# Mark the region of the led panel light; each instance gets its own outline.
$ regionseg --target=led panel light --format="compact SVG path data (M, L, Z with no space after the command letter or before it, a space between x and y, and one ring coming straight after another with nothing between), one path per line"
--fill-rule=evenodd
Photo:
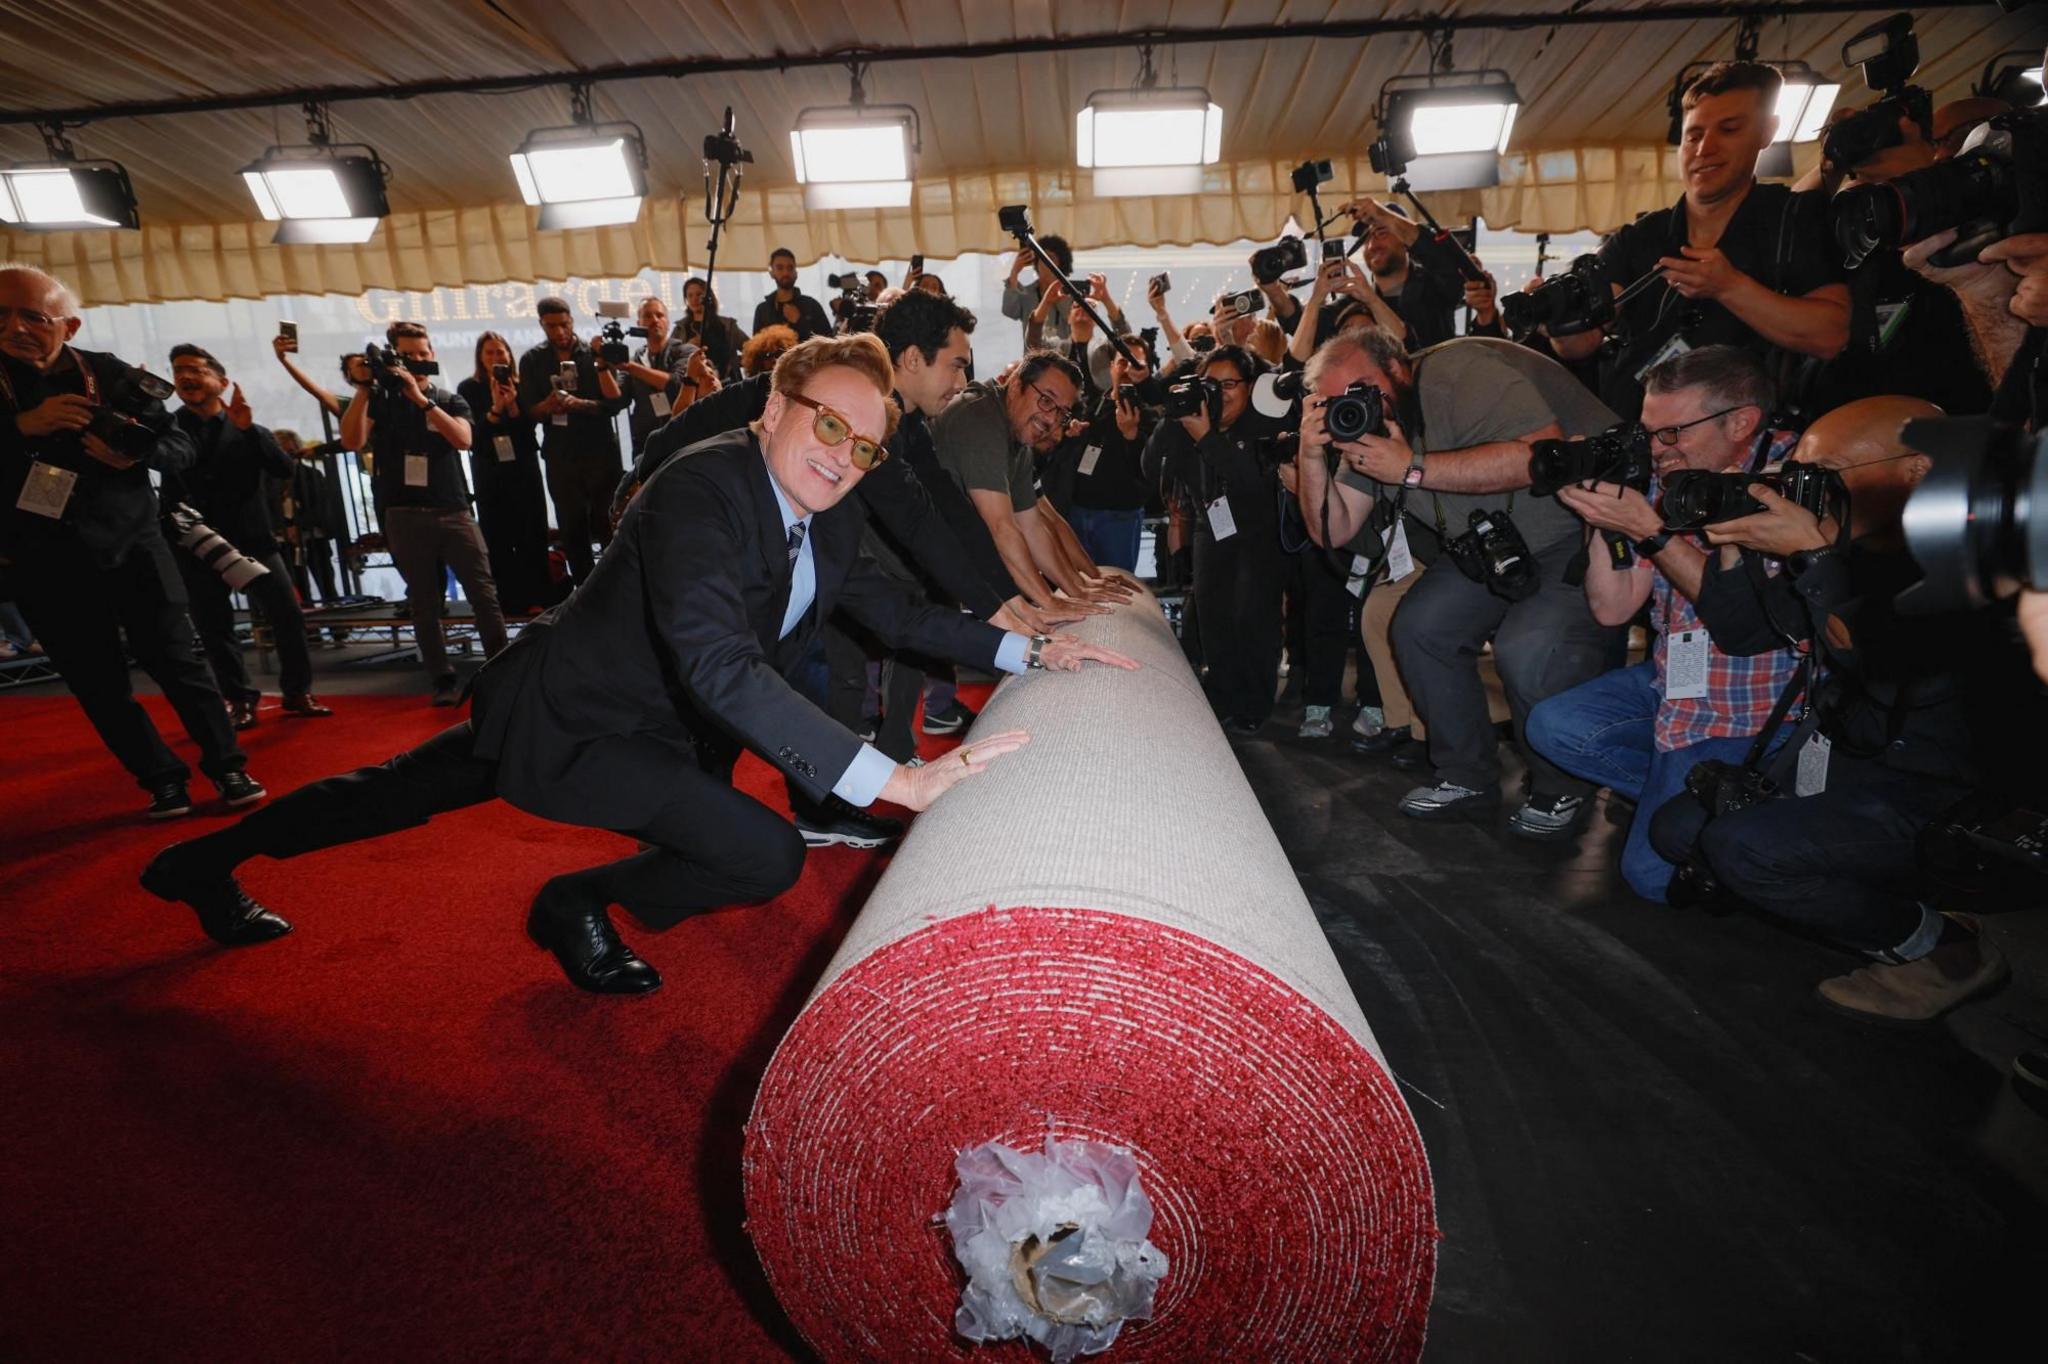
M1515 87L1502 71L1443 72L1430 76L1393 78L1383 87L1379 115L1382 132L1413 190L1430 190L1489 187L1500 183L1499 159L1511 138L1521 99Z
M383 165L369 147L360 148L361 154L345 154L334 148L316 146L290 149L274 148L240 172L263 219L280 223L273 244L352 243L367 241L388 211Z
M35 230L138 229L140 214L125 170L116 163L61 161L40 164L20 163L0 169L0 222Z
M800 112L790 134L792 160L799 183L804 184L806 208L822 210L907 206L911 201L919 134L915 111L907 106L859 106L806 109Z
M1167 87L1094 92L1076 117L1076 155L1078 167L1095 171L1093 192L1109 197L1191 193L1201 187L1201 167L1219 161L1223 113L1204 88Z
M1783 79L1774 112L1779 123L1774 143L1805 143L1815 141L1820 137L1839 91L1839 85L1820 81L1809 73L1783 71Z
M524 202L539 207L538 226L543 231L622 224L636 220L646 193L646 156L641 131L632 124L583 124L534 131L509 158Z

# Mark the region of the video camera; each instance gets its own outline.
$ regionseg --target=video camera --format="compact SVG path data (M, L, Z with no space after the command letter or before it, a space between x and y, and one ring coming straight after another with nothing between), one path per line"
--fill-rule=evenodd
M860 272L849 271L827 275L827 286L839 290L841 295L834 310L838 317L840 334L847 334L872 331L878 310L867 288L865 278Z
M405 387L395 371L403 369L417 378L427 378L440 375L438 361L418 359L403 355L390 346L380 346L373 342L365 348L364 359L371 369L379 393L389 397L396 397L405 393Z
M1923 570L1923 578L1897 598L1901 612L1924 614L1988 605L2025 587L2048 588L2048 434L2030 436L2015 428L1980 417L1916 419L1905 424L1902 435L1905 445L1932 457L1932 470L1907 500L1902 519L1909 550Z
M1693 530L1767 510L1748 490L1751 484L1763 484L1819 518L1844 511L1848 495L1838 473L1833 469L1788 459L1776 470L1754 473L1681 470L1666 477L1660 510L1666 529Z
M622 327L623 320L631 316L629 303L614 301L600 301L597 305L598 316L606 319L595 348L598 355L608 366L624 365L631 360L632 349L626 337L646 338L649 334L646 328L638 326Z
M1444 538L1443 548L1460 570L1470 579L1487 587L1490 592L1511 602L1524 600L1536 594L1541 585L1537 562L1521 533L1506 512L1474 510L1469 515L1469 530L1458 536Z
M1895 249L1951 228L1958 229L1955 242L1929 258L1936 266L1951 267L1975 262L1984 248L2011 235L2048 230L2048 109L2040 108L1996 116L1974 130L1959 155L1887 181L1853 185L1836 196L1830 206L1831 227L1851 269L1879 249Z
M1507 329L1517 337L1526 337L1539 326L1547 327L1551 337L1568 336L1608 325L1616 318L1618 301L1605 263L1594 253L1578 256L1567 269L1528 293L1510 293L1499 299L1499 308Z
M1638 422L1623 422L1589 437L1572 441L1550 439L1533 442L1530 464L1530 492L1537 496L1551 496L1564 487L1593 481L1608 482L1646 492L1654 469L1649 432Z
M1862 30L1844 43L1841 53L1843 66L1861 66L1867 86L1882 97L1866 109L1840 119L1828 130L1823 146L1823 158L1839 171L1847 172L1884 149L1900 145L1902 138L1898 126L1902 116L1918 124L1929 141L1933 138L1933 110L1930 92L1909 83L1919 63L1919 51L1911 14L1900 12Z
M168 381L140 369L131 369L125 379L110 388L103 404L95 406L85 431L97 437L123 458L140 461L149 455L172 419L157 406L171 398L176 391Z

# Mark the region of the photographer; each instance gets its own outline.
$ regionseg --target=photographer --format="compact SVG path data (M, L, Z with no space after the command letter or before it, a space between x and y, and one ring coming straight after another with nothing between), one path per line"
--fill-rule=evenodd
M1990 410L1993 417L2034 430L2048 429L2048 413L2040 409L2048 399L2048 383L2044 383L2044 336L2048 336L2048 233L2016 234L1985 247L1976 262L1949 267L1935 266L1929 257L1953 243L1957 230L1950 229L1907 247L1902 256L1908 267L1955 292L1978 357L1996 386Z
M219 360L200 346L181 343L170 350L172 375L182 406L173 419L194 444L194 462L164 475L162 501L168 519L171 507L187 506L233 548L265 569L239 588L270 628L279 660L284 712L315 718L333 713L310 694L312 669L303 614L288 571L276 548L276 528L271 520L269 479L292 477L295 468L268 429L255 424L245 395L237 384L232 403L222 402L228 381ZM194 625L237 730L256 725L262 692L252 682L237 640L231 587L218 566L185 551L177 556ZM167 534L174 542L182 532L167 523Z
M1022 272L1036 260L1028 249L1019 249L1013 256L1003 289L1001 309L1004 316L1026 324L1026 351L1033 349L1028 339L1030 318L1057 288L1056 282L1048 276L1037 277L1030 287L1020 283ZM1061 274L1071 278L1074 270L1072 250L1063 237L1048 233L1038 238L1038 243L1058 267ZM1066 319L1054 306L1044 320L1048 331L1047 344L1056 345L1069 339Z
M792 329L798 341L834 334L834 326L824 307L815 299L803 293L797 285L797 262L794 254L788 247L778 247L771 252L768 270L776 286L758 305L752 329L757 334L773 326L786 326Z
M644 297L637 310L637 326L646 333L642 346L624 364L614 367L623 380L622 390L629 403L628 422L632 458L637 459L649 435L670 419L674 411L719 386L707 358L691 363L701 349L670 333L668 310L658 297Z
M1265 367L1239 346L1221 345L1201 358L1195 379L1184 380L1195 410L1177 417L1170 406L1147 443L1143 467L1186 491L1194 505L1193 594L1198 611L1208 691L1228 733L1246 737L1259 731L1273 711L1282 632L1281 579L1285 562L1278 529L1278 481L1264 445L1282 426L1251 407L1251 388Z
M1801 659L1791 646L1747 654L1724 653L1700 622L1694 604L1710 553L1700 532L1666 532L1658 509L1656 480L1647 492L1605 481L1560 489L1557 499L1587 524L1590 555L1584 589L1597 620L1608 626L1626 626L1647 605L1655 637L1650 660L1603 675L1538 703L1528 716L1527 742L1562 769L1612 789L1636 807L1620 863L1624 879L1642 898L1663 903L1675 867L1650 844L1651 820L1668 801L1685 796L1687 772L1704 759L1740 764ZM1642 424L1649 428L1656 479L1685 468L1715 473L1748 471L1784 457L1794 438L1767 425L1776 398L1760 360L1737 347L1702 347L1662 363L1647 375ZM1598 536L1599 531L1617 531L1634 544L1634 562L1618 569ZM1722 549L1725 564L1736 563L1736 552Z
M520 399L526 418L545 424L543 451L547 483L572 576L578 585L587 580L595 561L591 544L608 545L612 527L606 510L622 469L614 416L626 404L614 371L577 335L568 303L559 297L547 297L537 303L536 310L547 339L521 357L518 370Z
M302 370L291 357L298 352L299 346L295 330L288 333L282 329L272 342L273 352L292 380L321 406L323 410L338 420L345 408L345 402ZM346 383L368 382L369 375L360 352L352 352L341 357L341 371Z
M476 627L488 658L506 647L506 632L484 542L470 511L458 452L472 445L471 408L462 398L422 379L415 369L437 372L434 349L424 325L400 321L386 332L393 353L374 384L358 387L342 421L341 440L348 450L371 449L385 535L396 568L405 582L417 647L434 687L432 705L453 707L461 698L442 632L445 568L453 572L475 611Z
M261 800L266 791L248 775L220 695L194 639L183 581L161 530L149 472L171 473L191 465L195 447L161 405L170 387L110 355L69 346L81 324L69 291L56 279L33 267L0 264L0 598L12 598L108 749L150 796L149 815L160 818L189 813L189 767L167 746L133 693L128 660L131 656L162 690L202 755L201 768L231 806Z
M537 428L521 410L509 340L495 331L485 331L476 342L472 375L458 383L457 394L472 414L470 463L477 521L487 549L491 574L502 613L523 614L553 605L562 595L550 572L548 514Z
M296 432L280 428L274 434L281 450L293 461L291 476L280 486L277 504L281 553L288 560L294 585L305 603L317 600L330 606L339 599L334 550L336 542L347 538L347 521L336 482L329 477L321 461L327 447L306 447ZM349 631L344 627L331 628L337 642L346 638Z
M1763 511L1708 527L1708 539L1781 560L1786 571L1762 582L1710 560L1698 599L1699 618L1729 650L1777 648L1782 630L1811 639L1828 673L1816 696L1816 737L1800 748L1796 798L1769 799L1712 817L1674 801L1652 833L1667 856L1695 847L1716 881L1745 902L1872 957L1875 964L1820 984L1822 1000L1856 1017L1893 1022L1929 1020L2003 981L2006 965L1968 918L1943 915L1925 902L1915 839L1938 814L1973 789L2020 795L2038 791L2038 755L2048 744L2041 695L2011 634L2011 618L1999 610L1923 617L1901 615L1894 598L1921 575L1900 530L1901 508L1932 462L1900 442L1903 422L1937 412L1920 400L1882 396L1850 404L1816 420L1799 442L1794 458L1838 471L1850 499L1847 533L1760 483L1748 489Z
M1488 640L1528 760L1531 791L1508 825L1513 832L1536 839L1568 836L1592 786L1560 769L1526 743L1528 714L1537 703L1604 672L1619 639L1594 618L1579 584L1567 574L1582 545L1580 522L1554 498L1528 494L1532 441L1591 436L1614 425L1614 416L1557 364L1525 348L1493 338L1460 338L1409 358L1386 333L1370 329L1335 338L1317 353L1308 373L1312 394L1302 416L1299 467L1304 515L1317 526L1329 491L1327 543L1342 545L1358 533L1379 501L1395 497L1407 520L1444 542L1445 553L1420 574L1391 622L1392 642L1400 673L1426 726L1436 783L1408 792L1399 809L1418 820L1463 817L1498 806L1500 761L1476 660ZM1385 434L1332 441L1325 422L1332 402L1355 384L1385 401ZM1325 473L1326 445L1343 460L1333 486Z
M706 351L712 368L723 383L735 382L741 377L740 356L748 334L734 321L721 313L715 291L702 278L690 277L684 284L684 317L678 333L683 342L695 344Z
M1456 313L1465 300L1465 285L1452 252L1423 236L1421 226L1409 219L1400 207L1363 196L1346 204L1343 211L1368 228L1363 254L1375 294L1388 303L1403 322L1403 331L1389 330L1411 351L1433 346L1456 335Z
M1776 133L1775 103L1782 80L1774 67L1736 61L1709 67L1685 92L1680 164L1686 194L1674 207L1648 214L1613 234L1598 253L1614 294L1654 269L1662 278L1622 306L1617 321L1622 340L1602 368L1602 398L1619 415L1633 420L1642 405L1641 375L1680 350L1718 343L1765 349L1782 401L1795 402L1807 361L1833 359L1850 340L1849 298L1839 253L1827 228L1825 197L1757 183L1754 164ZM1558 356L1569 364L1598 351L1605 330L1598 327L1551 339Z
M1084 551L1096 563L1135 573L1149 483L1142 470L1142 455L1158 417L1123 390L1150 377L1156 358L1150 342L1141 336L1127 335L1121 339L1142 362L1134 366L1112 351L1109 392L1101 397L1084 433L1065 442L1063 449L1072 463L1072 513L1069 521Z
M1362 321L1377 325L1393 337L1405 334L1408 325L1380 295L1362 267L1347 259L1333 259L1320 262L1312 282L1310 295L1290 342L1289 354L1304 367L1316 348L1344 327L1351 318L1362 315ZM1329 306L1332 299L1347 300L1334 307Z

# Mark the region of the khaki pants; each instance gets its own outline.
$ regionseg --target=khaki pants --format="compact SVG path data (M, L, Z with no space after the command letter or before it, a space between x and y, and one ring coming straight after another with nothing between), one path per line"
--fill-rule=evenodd
M1381 691L1384 722L1389 728L1409 727L1414 738L1426 739L1428 729L1414 708L1396 663L1390 639L1391 622L1398 607L1423 574L1419 567L1397 583L1378 582L1366 595L1360 615L1361 636ZM1509 719L1511 711L1489 652L1480 659L1480 677L1487 694L1490 718L1496 724Z

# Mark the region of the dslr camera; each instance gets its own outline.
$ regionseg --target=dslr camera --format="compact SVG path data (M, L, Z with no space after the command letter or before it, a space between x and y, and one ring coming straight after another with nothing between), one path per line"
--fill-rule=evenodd
M400 397L405 391L405 387L396 372L402 368L417 378L437 377L441 370L437 361L418 359L403 355L390 346L379 346L373 342L366 347L364 357L374 376L378 392L385 397Z
M834 308L839 320L839 333L844 334L872 331L878 310L869 294L863 274L855 271L827 275L827 286L839 290L841 295Z
M606 319L595 348L598 355L607 365L618 366L630 362L632 350L627 337L647 338L647 329L638 326L626 327L621 324L630 316L629 305L623 302L600 301L597 306L598 315Z
M1847 171L1883 150L1900 144L1899 119L1911 118L1932 141L1933 112L1930 92L1909 83L1920 58L1911 13L1899 13L1863 29L1844 44L1841 54L1843 66L1861 66L1866 83L1880 98L1866 109L1838 120L1828 131L1823 146L1823 158L1839 171Z
M1766 510L1748 491L1750 484L1762 484L1821 518L1848 500L1838 472L1828 468L1787 459L1778 469L1759 473L1682 470L1666 477L1660 510L1666 529L1693 530Z
M1898 248L1951 228L1957 229L1956 241L1931 257L1932 264L1945 267L1974 263L1984 248L2011 235L2048 230L2048 107L1997 115L1973 131L1960 154L1887 181L1859 184L1843 190L1830 203L1830 225L1850 269L1877 251Z
M1544 440L1533 443L1530 464L1530 493L1549 497L1564 487L1592 481L1608 482L1646 492L1654 469L1649 432L1638 422L1623 422L1597 434L1578 440Z
M1541 325L1554 337L1578 334L1613 322L1617 312L1613 284L1603 260L1595 254L1577 256L1568 269L1529 293L1510 293L1500 298L1499 306L1505 326L1518 338L1524 338Z
M158 405L172 397L175 391L167 380L138 369L131 369L125 379L109 389L104 403L95 407L85 431L96 436L123 458L139 461L147 457L154 448L161 434L169 428L171 419Z
M1352 382L1343 393L1328 400L1324 408L1324 423L1326 432L1333 441L1352 441L1364 435L1384 436L1386 432L1384 397L1380 389L1362 380Z
M1254 280L1261 285L1279 281L1291 270L1306 269L1308 262L1306 244L1303 238L1289 233L1273 244L1255 251L1250 255L1250 267Z
M1168 420L1194 416L1205 412L1212 427L1220 425L1223 400L1221 385L1216 380L1204 377L1190 376L1167 386L1163 406L1164 415Z
M1737 812L1777 797L1779 786L1764 773L1746 765L1710 759L1697 762L1685 776L1685 791L1705 812L1709 820ZM1711 903L1720 897L1721 888L1695 842L1685 859L1677 865L1667 891L1667 900L1673 907L1690 908Z
M1443 548L1466 577L1487 587L1493 594L1514 603L1533 596L1541 587L1537 562L1518 529L1506 512L1474 510L1469 515L1469 529L1461 535L1445 538Z
M1909 550L1923 571L1923 578L1898 596L1900 611L1917 614L1981 607L2016 593L2021 587L2048 588L2048 434L2029 436L2015 428L1978 417L1917 419L1904 424L1903 443L1933 457L1933 468L1907 501L1902 519Z
M176 535L177 546L217 573L231 591L240 592L256 579L269 573L264 565L240 552L203 521L199 513L188 505L181 503L170 508L168 514Z

